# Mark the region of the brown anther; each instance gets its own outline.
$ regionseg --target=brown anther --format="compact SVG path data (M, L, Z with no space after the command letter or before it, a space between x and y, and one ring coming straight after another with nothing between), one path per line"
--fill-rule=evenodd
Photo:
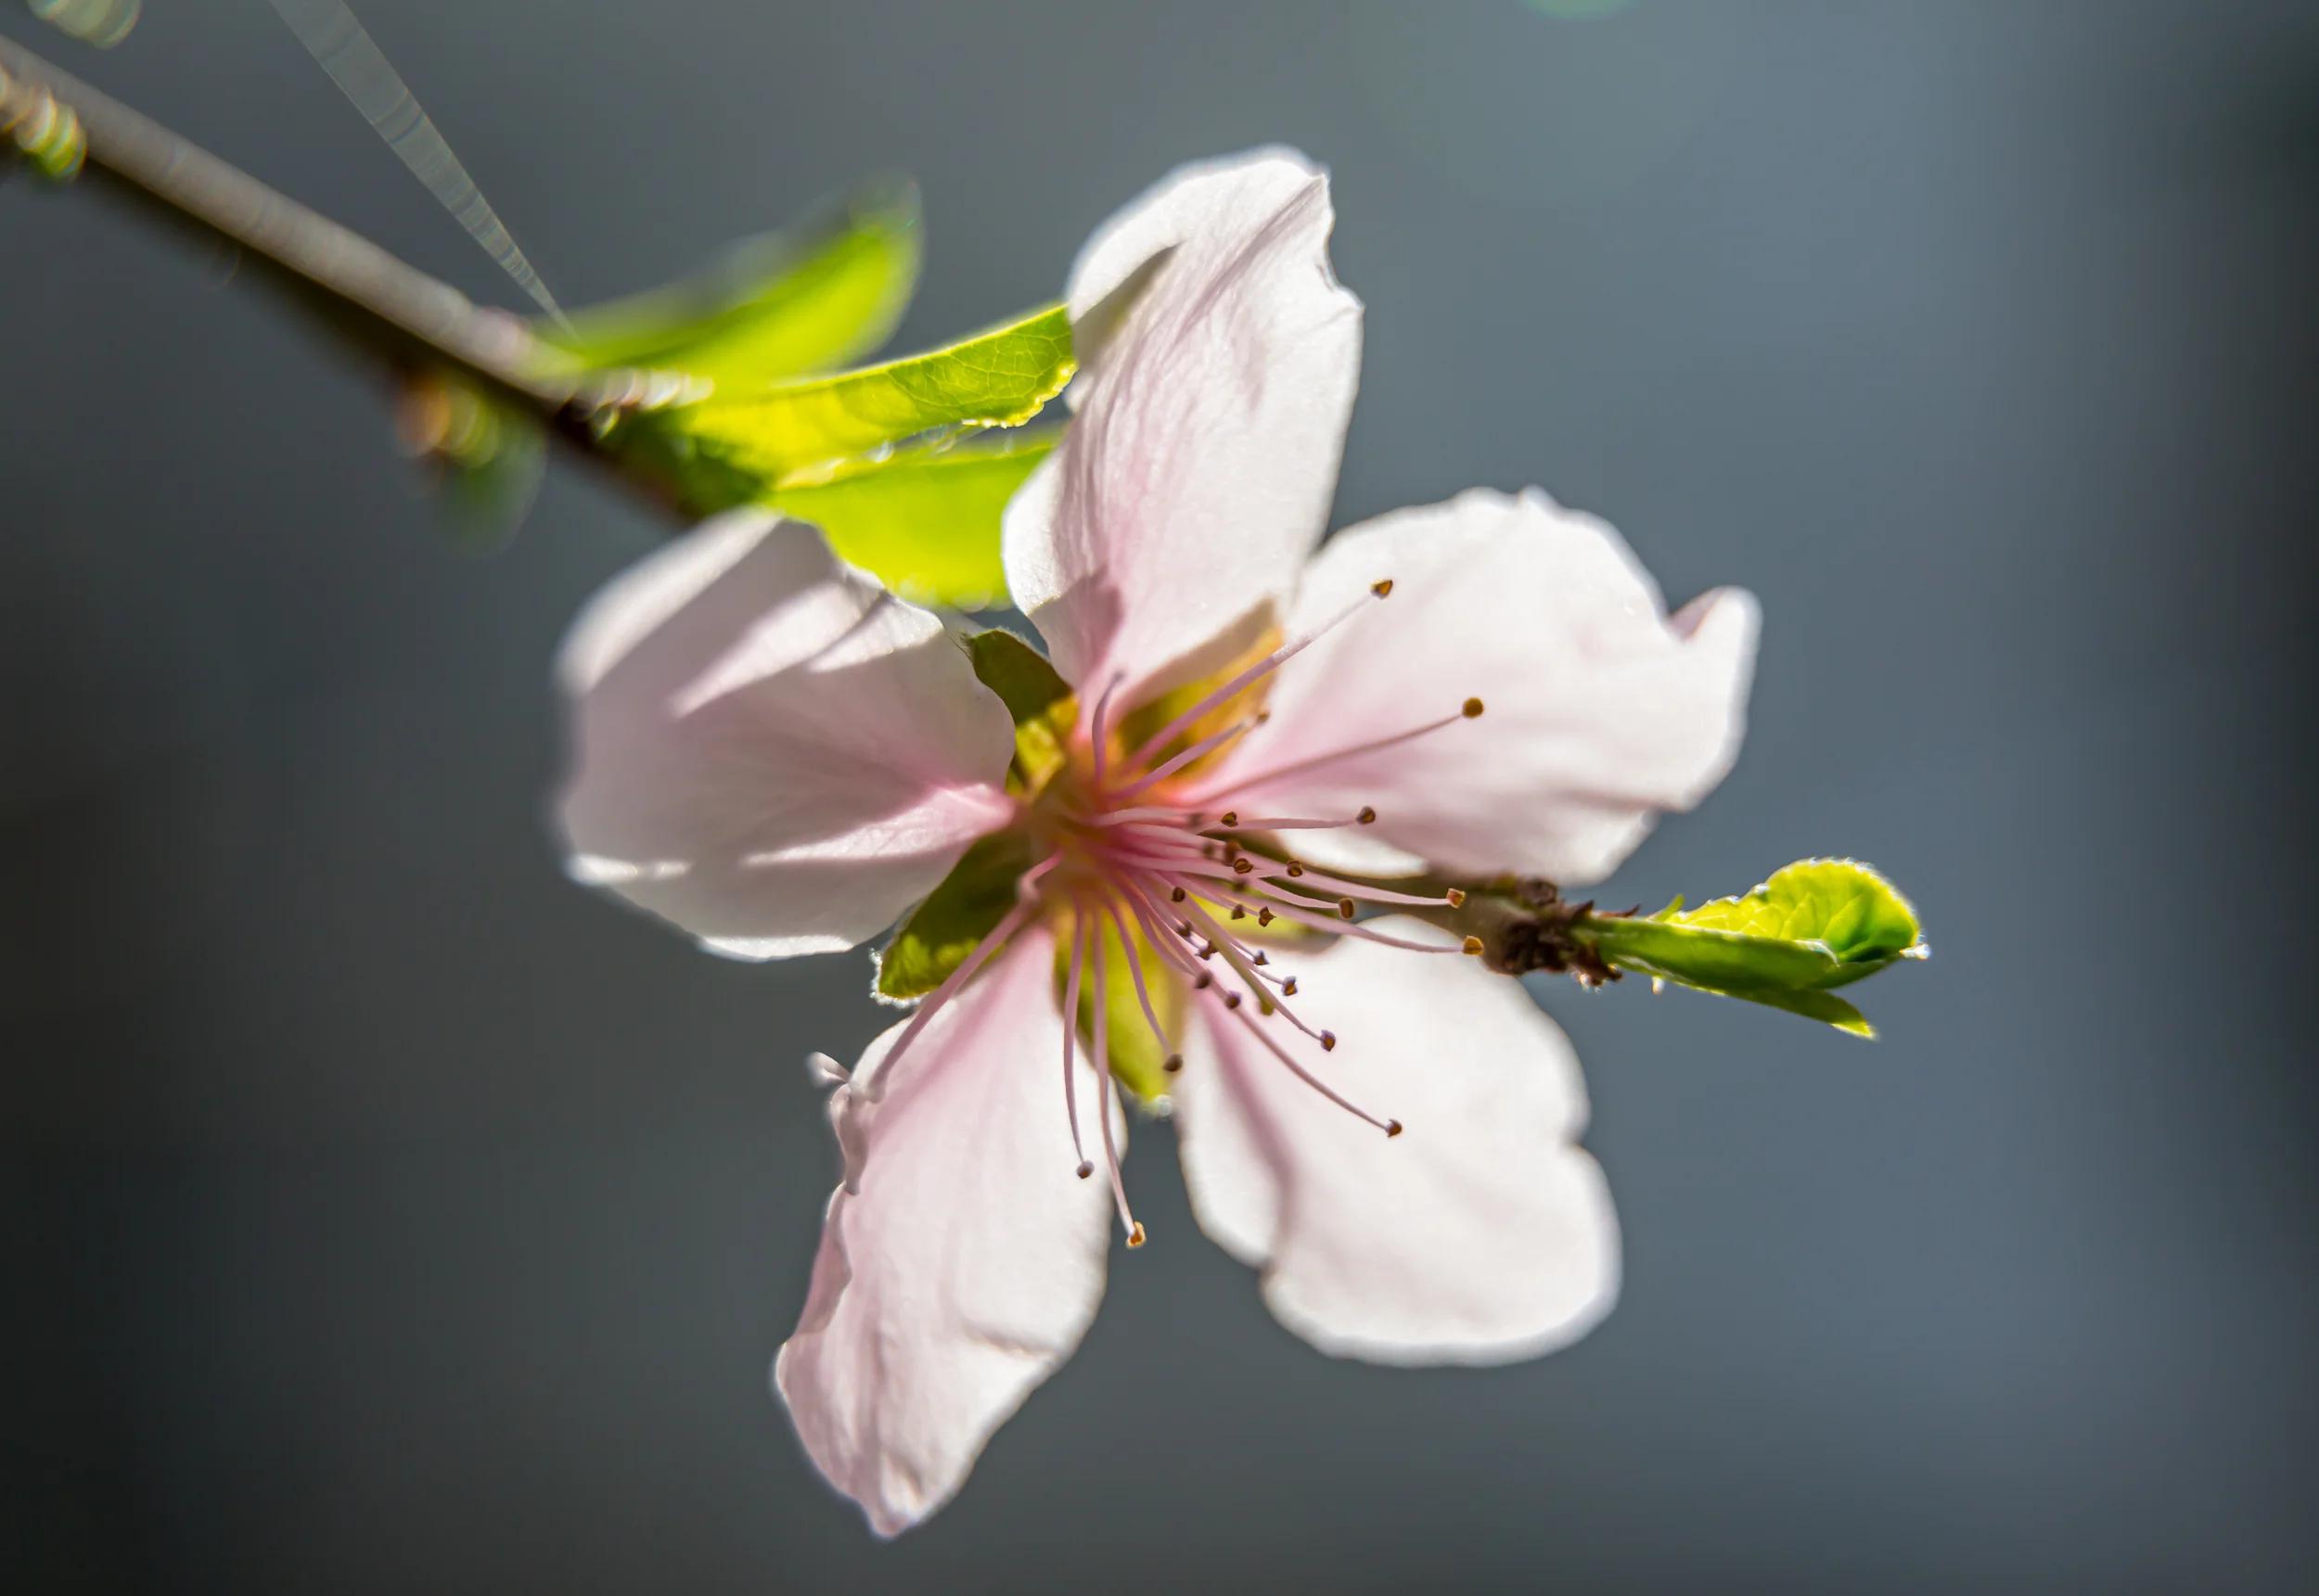
M1185 1065L1181 1054L1170 1054L1162 1065L1163 1071L1171 1074L1180 1072Z
M1193 928L1188 921L1179 921L1174 928L1179 937L1188 940L1193 935Z
M1219 824L1225 828L1236 827L1237 822L1236 811L1226 811L1219 818Z
M1267 965L1269 962L1266 954L1261 950L1252 955L1251 965L1260 967Z
M1340 917L1346 920L1353 919L1356 912L1356 906L1353 900L1348 897L1339 899L1337 906Z
M1094 1167L1091 1162L1083 1161L1078 1165L1076 1171L1078 1178L1083 1180L1087 1179L1092 1175Z
M1463 907L1467 898L1464 890L1454 887L1446 889L1445 896L1448 905L1453 908Z
M1385 1132L1389 1139L1397 1137L1403 1133L1404 1126L1397 1119L1388 1120Z
M1483 701L1479 697L1469 697L1463 704L1462 712L1466 719L1479 718L1484 711Z
M1295 996L1298 989L1296 978L1292 977L1286 979L1281 990L1284 996Z
M1200 948L1196 956L1202 961L1210 960L1217 953L1218 948L1211 942Z
M1463 953L1472 956L1479 956L1484 952L1484 944L1480 937L1468 935L1464 938L1462 948Z
M1319 1041L1325 1052L1332 1051L1337 1043L1337 1037L1333 1031L1324 1030L1320 1035Z
M1241 999L1241 994L1236 991L1227 991L1222 995L1224 1003L1228 1010L1236 1010L1240 1006Z
M1258 915L1258 920L1261 926L1268 926L1275 916L1270 907L1264 907L1260 909Z
M1232 920L1240 920L1248 917L1248 913L1244 904L1234 904L1228 918Z
M1126 1240L1126 1245L1131 1248L1141 1248L1147 1242L1147 1233L1145 1228L1139 1221L1133 1225Z
M1356 817L1357 824L1364 825L1374 824L1377 817L1376 810L1372 807L1364 806L1359 812Z
M1272 717L1272 711L1268 709L1258 711L1254 718L1255 722L1260 725L1267 723Z
M1185 901L1186 895L1185 891L1183 887L1179 887L1172 889L1171 895L1171 901L1179 903Z
M1292 862L1288 864L1286 873L1290 878L1300 877L1305 874L1303 866L1300 863Z
M1245 857L1237 857L1232 862L1232 867L1236 874L1245 875L1251 873L1254 867L1252 862Z
M1197 974L1193 982L1194 990L1204 990L1213 984L1213 978L1211 973L1203 971Z
M1393 580L1389 578L1377 581L1372 584L1371 591L1376 597L1384 598L1390 594L1394 585Z

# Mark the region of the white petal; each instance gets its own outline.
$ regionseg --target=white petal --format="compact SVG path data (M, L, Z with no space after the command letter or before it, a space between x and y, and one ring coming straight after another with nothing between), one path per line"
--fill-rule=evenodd
M1092 1320L1103 1289L1110 1197L1102 1179L1078 1180L1060 1089L1062 1031L1053 981L1053 941L1044 932L1030 932L942 1010L894 1064L876 1104L839 1085L834 1110L854 1179L832 1195L803 1318L775 1362L774 1381L814 1462L837 1488L859 1503L878 1534L894 1536L938 1510L959 1487L988 1437L1075 1348ZM902 1026L875 1041L852 1074L857 1083L873 1074ZM1089 1133L1095 1078L1082 1061L1077 1093Z
M1069 299L1087 364L1074 389L1080 411L1065 441L1019 493L1006 515L1005 552L1010 592L1041 631L1062 674L1076 683L1123 674L1132 687L1161 672L1160 686L1195 670L1215 647L1272 619L1325 526L1359 369L1360 303L1333 278L1326 250L1333 218L1326 175L1294 152L1273 150L1181 170L1113 219L1090 241L1073 275Z
M1264 1298L1285 1325L1328 1353L1387 1363L1491 1363L1533 1356L1575 1340L1608 1311L1617 1292L1619 1249L1615 1219L1599 1168L1575 1143L1586 1118L1583 1088L1573 1052L1520 986L1460 955L1420 954L1347 938L1326 952L1296 961L1298 1014L1340 1039L1329 1053L1282 1028L1310 1070L1366 1111L1403 1121L1404 1133L1390 1139L1312 1091L1233 1020L1215 1023L1172 1088L1186 1181L1201 1228L1236 1256L1262 1267ZM1379 928L1412 940L1440 938L1416 921L1385 919Z
M1443 504L1400 512L1341 532L1315 558L1297 601L1291 634L1323 624L1389 577L1393 589L1280 670L1270 716L1212 780L1219 789L1264 772L1304 767L1245 790L1245 800L1269 811L1331 817L1374 807L1378 820L1355 833L1300 832L1299 851L1316 863L1380 871L1418 860L1464 873L1521 872L1571 886L1601 879L1636 845L1659 811L1691 808L1727 772L1740 744L1757 629L1757 606L1744 591L1716 590L1670 619L1650 580L1612 528L1531 491L1516 497L1475 490ZM1452 716L1472 696L1485 710L1416 740L1339 760L1326 756Z
M574 877L612 890L694 933L712 951L750 959L843 949L875 934L938 884L972 839L1006 824L1013 810L1001 786L1013 745L1009 717L934 616L885 594L873 578L837 560L814 528L753 510L714 518L613 580L581 615L564 646L558 675L573 713L573 769L559 807Z

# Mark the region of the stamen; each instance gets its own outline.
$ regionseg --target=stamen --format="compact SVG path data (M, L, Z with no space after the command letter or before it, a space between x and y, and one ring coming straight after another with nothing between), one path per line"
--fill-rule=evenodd
M1035 904L1020 900L943 982L922 1002L901 1035L876 1066L855 1083L855 1090L866 1102L875 1103L882 1096L884 1080L893 1065L931 1019L1031 914Z
M1283 778L1412 741L1481 713L1479 699L1469 699L1458 713L1393 734L1326 754L1316 756L1269 771L1234 780L1224 786L1202 795L1202 802L1269 785ZM1372 824L1376 818L1374 809L1363 810L1360 824Z
M1249 684L1275 670L1363 608L1364 602L1358 601L1299 641L1286 645L1203 696L1138 747L1125 760L1130 767L1137 765ZM1390 590L1390 581L1370 589L1375 597L1382 599Z
M1339 829L1359 822L1293 817L1261 817L1236 822L1228 815L1220 819L1219 824L1233 827L1242 832L1269 832L1313 829Z
M1322 1081L1298 1062L1248 1015L1235 1015L1239 1022L1301 1080L1337 1105L1386 1133L1388 1137L1398 1135L1403 1128L1398 1120L1381 1118L1356 1105ZM1333 1039L1324 1046L1333 1045Z
M1112 697L1124 680L1123 674L1115 674L1099 697L1091 717L1090 729L1092 747L1092 782L1099 790L1104 780L1108 750L1108 738L1105 726L1106 714Z
M1356 824L1363 825L1374 824L1377 817L1377 811L1372 807L1364 806L1356 815Z
M1464 900L1464 893L1454 888L1441 896L1412 895L1372 885L1300 870L1297 875L1308 884L1300 890L1332 892L1341 896L1375 903L1428 907L1460 907ZM1267 881L1280 881L1284 876L1266 876Z
M1092 1168L1084 1154L1075 1105L1075 1051L1083 968L1088 941L1086 924L1074 914L1072 952L1068 971L1064 1017L1063 1079L1067 1113L1070 1134L1082 1178L1086 1178ZM1097 1002L1098 1013L1105 1006Z
M1116 797L1125 798L1146 790L1189 764L1249 732L1261 722L1262 717L1249 717L1191 746L1163 763L1116 791Z
M1019 902L1029 902L1033 895L1031 889L1039 880L1062 862L1063 855L1058 851L1050 855L1027 870L1017 878L1016 888Z
M1471 956L1480 956L1485 951L1484 942L1480 937L1469 935L1464 938L1461 951L1466 954Z
M1155 1006L1150 997L1134 939L1129 935L1126 924L1116 906L1108 906L1108 912L1113 924L1118 929L1122 948L1125 951L1134 989L1147 1023L1161 1050L1174 1059L1172 1068L1181 1068L1181 1057L1174 1054L1166 1031L1157 1015Z
M1108 1020L1109 1004L1106 968L1107 948L1099 925L1093 929L1094 970L1096 990L1093 1019L1094 1061L1101 1084L1097 1111L1115 1203L1131 1247L1142 1245L1143 1231L1129 1210L1112 1126L1113 1105L1118 1088L1109 1069ZM1070 1023L1075 1031L1077 1010L1073 1004Z

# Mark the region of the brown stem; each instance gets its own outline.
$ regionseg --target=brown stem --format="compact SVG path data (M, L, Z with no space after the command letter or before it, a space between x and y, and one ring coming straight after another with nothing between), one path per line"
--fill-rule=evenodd
M62 71L6 36L0 36L0 127L26 111L39 96L52 97L76 114L84 129L91 172L276 268L296 287L362 312L378 324L367 341L401 346L406 363L455 367L489 390L552 422L562 421L580 387L574 378L545 375L537 368L535 341L520 317L476 304L455 288L401 261L367 239L292 200L135 110Z

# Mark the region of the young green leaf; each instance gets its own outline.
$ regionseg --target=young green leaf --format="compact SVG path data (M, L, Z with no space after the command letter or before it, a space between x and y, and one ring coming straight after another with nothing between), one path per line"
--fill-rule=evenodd
M978 944L1017 904L1016 882L1033 862L1030 838L1020 831L994 832L974 843L933 892L914 911L878 957L877 993L895 1001L914 1000L933 990L969 956Z
M863 457L906 441L929 441L944 431L1014 426L1028 420L1062 389L1075 370L1068 316L1057 306L938 351L808 382L787 384L742 397L721 391L694 402L636 413L617 422L608 440L618 451L625 433L665 439L664 450L724 474L728 486L754 483L744 498L761 501L774 493L833 481L856 471Z
M776 491L765 502L821 526L839 556L872 572L904 598L971 610L1005 603L1006 579L1000 555L1003 511L1026 477L1053 449L1060 433L1040 428L1006 431L953 444L900 451L885 458L856 462L826 481Z
M1789 865L1748 895L1716 900L1686 912L1679 900L1648 920L1588 914L1571 928L1612 965L1700 990L1787 1009L1864 1036L1875 1034L1863 1015L1829 990L1864 978L1904 957L1924 957L1927 952L1914 908L1874 869L1851 860L1811 860Z
M1046 658L1010 632L995 629L969 635L965 641L977 677L1003 700L1016 724L1016 752L1009 773L1009 790L1024 793L1037 792L1065 761L1068 742L1078 710L1072 691Z
M558 370L589 371L626 367L680 371L728 395L755 391L780 380L825 373L879 346L888 338L914 293L923 256L917 190L907 183L890 182L863 189L832 214L788 234L769 235L739 244L690 280L577 313L567 326L541 320L532 329L545 347L543 363Z

